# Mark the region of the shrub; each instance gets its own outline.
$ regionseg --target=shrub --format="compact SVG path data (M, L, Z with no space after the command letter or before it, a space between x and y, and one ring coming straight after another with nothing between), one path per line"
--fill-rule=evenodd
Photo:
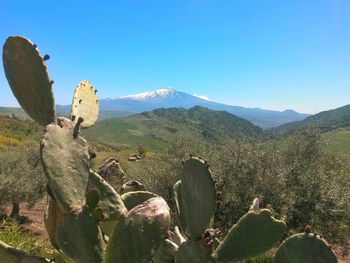
M45 192L46 179L43 173L39 155L39 145L37 144L27 144L17 148L0 152L0 204L8 203L12 203L13 207L12 208L11 217L17 218L19 214L19 204L25 202L29 205L33 205L37 201L44 196Z

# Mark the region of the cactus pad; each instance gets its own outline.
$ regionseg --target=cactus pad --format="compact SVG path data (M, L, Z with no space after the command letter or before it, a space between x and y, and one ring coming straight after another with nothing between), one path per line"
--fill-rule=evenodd
M134 191L145 191L145 188L143 184L135 180L131 180L133 181L129 181L123 184L121 188L120 193L123 194Z
M61 224L58 225L56 235L56 242L64 253L76 262L93 263L98 263L102 262L103 257L102 244L102 235L99 228L97 224L89 215L84 209L83 211L76 213L73 212L65 215Z
M281 240L286 230L286 226L284 222L274 218L270 210L266 209L262 209L259 213L249 212L242 217L231 229L225 238L217 248L216 251L216 257L219 262L229 262L243 260L256 256L265 252L272 248L275 244Z
M132 191L134 192L129 192L122 195L121 198L125 206L128 210L130 210L146 201L151 198L158 196L150 192L144 191Z
M165 240L161 242L160 246L153 257L152 258L152 262L155 263L173 263L175 258L176 253L178 249L178 245L167 239L165 239Z
M175 204L176 213L178 222L181 229L181 230L185 232L187 228L186 219L183 213L184 212L182 196L181 189L181 179L174 184L173 191L173 193Z
M99 107L98 98L95 92L97 92L89 81L83 79L77 86L74 93L73 98L71 114L71 118L77 120L80 118L84 119L81 125L82 128L87 128L93 126L97 120L99 112Z
M157 250L162 240L169 227L170 221L170 213L169 208L164 200L160 197L154 197L130 210L126 219L118 221L116 226L109 240L107 247L105 259L105 263L123 262L124 263L141 263L150 259L152 250Z
M4 243L4 242L0 241L0 262L9 263L49 263L50 261L40 257L30 255L25 252L22 251L12 247Z
M207 248L201 245L200 242L192 241L188 240L180 245L177 252L175 260L175 263L214 263L214 261L211 255L211 251Z
M45 126L55 120L55 107L52 86L53 83L48 75L47 68L39 51L34 44L24 37L18 36L10 36L4 44L2 59L6 77L14 95L25 112L38 123Z
M184 216L187 227L187 231L191 236L194 239L200 238L205 230L210 227L216 207L216 193L215 186L211 171L205 162L197 158L190 158L184 162L181 178L181 195L183 200L187 200L183 204L183 211L179 212Z
M53 198L49 197L47 211L45 212L44 219L44 223L51 243L55 248L59 248L59 247L56 242L55 235L56 237L56 231L58 226L63 220L63 214L59 208L56 202Z
M301 263L307 263L311 262L316 263L338 263L336 256L325 240L321 239L318 235L311 233L301 233L292 236L285 240L279 248L276 253L273 262L276 263L292 263L296 262Z
M117 220L126 217L127 211L121 198L111 185L110 185L104 180L96 173L90 170L90 175L89 180L88 187L87 191L96 190L99 194L99 200L97 203L97 209L101 209L103 214L103 218L108 221L109 220Z
M41 143L41 155L44 171L48 179L48 183L57 202L60 208L63 212L69 212L78 209L80 209L85 202L85 192L89 177L89 158L87 142L79 136L74 139L73 134L76 123L68 119L59 117L56 121L58 122L47 125Z
M125 178L125 174L118 161L116 158L110 157L101 165L97 171L98 174L105 180L118 192L120 191L121 187L123 184Z

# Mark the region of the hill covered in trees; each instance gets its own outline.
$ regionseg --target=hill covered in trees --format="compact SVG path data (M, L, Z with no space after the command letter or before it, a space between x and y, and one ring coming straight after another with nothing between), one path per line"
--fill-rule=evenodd
M152 147L158 143L179 136L196 136L204 139L208 141L220 141L237 136L250 137L257 137L263 135L263 130L246 120L224 111L215 111L199 106L188 109L181 108L157 109L149 112L145 112L126 117L111 118L97 122L95 126L85 131L83 135L113 145L126 145L133 146L141 143Z

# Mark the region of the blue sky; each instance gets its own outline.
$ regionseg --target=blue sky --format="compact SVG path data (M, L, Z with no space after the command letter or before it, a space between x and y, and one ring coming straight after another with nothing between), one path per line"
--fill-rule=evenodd
M8 35L24 35L36 43L43 54L49 53L52 57L47 63L54 85L57 104L69 104L76 84L83 79L89 79L99 91L100 98L121 96L164 87L171 87L188 93L208 96L211 100L234 105L282 110L291 108L301 112L313 113L350 104L350 0L295 0L257 1L241 0L192 0L182 1L178 0L72 1L39 0L35 1L15 0L0 0L0 42L4 43ZM11 92L2 69L0 72L0 106L18 106Z

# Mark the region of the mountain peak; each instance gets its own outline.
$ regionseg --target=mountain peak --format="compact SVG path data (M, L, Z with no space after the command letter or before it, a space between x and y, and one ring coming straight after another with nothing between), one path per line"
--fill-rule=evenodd
M172 95L177 92L176 90L172 88L164 87L165 88L161 88L154 90L145 92L131 95L120 97L124 99L141 100L146 100L154 98L164 98Z

